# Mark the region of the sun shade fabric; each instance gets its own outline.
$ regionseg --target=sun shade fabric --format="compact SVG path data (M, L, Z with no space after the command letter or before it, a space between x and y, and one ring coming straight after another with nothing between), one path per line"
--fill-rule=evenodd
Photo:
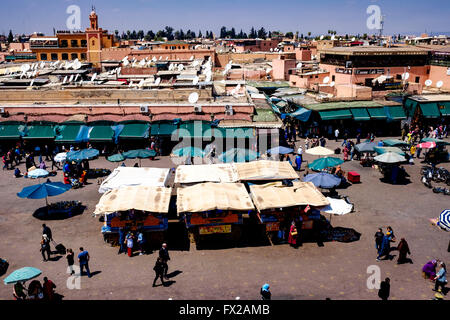
M34 126L29 126L28 129L27 134L23 137L26 139L53 139L55 136L54 128L52 126L48 125L32 125Z
M181 138L205 138L209 139L212 135L212 131L211 126L209 123L197 122L193 122L189 123L185 123L181 124L179 129L178 132L178 137Z
M110 190L118 188L125 186L142 186L165 187L169 176L170 170L169 168L150 168L122 167L118 167L103 181L99 188L99 193L104 193Z
M352 108L350 110L353 116L354 120L361 121L365 121L370 120L370 117L366 109L364 108Z
M123 129L119 135L119 138L126 139L131 139L148 138L150 125L146 123L125 123Z
M241 139L246 138L254 138L255 136L254 129L252 128L214 128L214 137L217 138L224 138L228 139L239 138Z
M372 120L373 119L387 119L387 116L385 111L384 108L367 108L368 112Z
M236 182L238 179L237 174L232 164L208 164L206 165L181 165L177 167L175 175L175 183L181 183L186 184L190 183L211 182L218 182L225 183Z
M446 101L448 102L439 102L438 104L439 110L443 117L444 116L450 116L450 101Z
M114 132L110 125L96 125L95 127L94 125L89 135L89 140L92 141L112 141L113 135L114 137Z
M320 207L321 206L325 206L329 204L328 200L323 195L314 185L312 182L305 182L293 181L293 187L283 186L281 181L260 185L250 185L250 192L254 203L258 211L304 205L308 205Z
M319 114L322 120L332 120L347 119L351 119L352 117L352 113L347 109L342 109L340 110L320 111L319 110Z
M405 142L401 140L395 139L387 139L382 141L384 145L393 147L396 146L409 146L408 143Z
M309 149L306 150L305 153L318 156L325 156L334 154L334 151L321 146L319 146Z
M103 195L96 206L94 214L98 215L103 214L107 214L115 212L131 210L131 209L140 210L148 212L164 213L168 213L172 189L163 187L139 186L126 186L121 188L112 190Z
M0 139L19 139L20 137L20 132L19 127L21 127L21 125L14 125L10 124L12 125L0 125Z
M420 103L420 109L422 113L423 117L428 118L438 118L440 117L440 113L438 108L437 103L433 102L434 103Z
M285 161L278 161L260 160L258 161L253 161L246 163L234 163L232 164L237 174L239 181L266 180L298 179L299 177L289 162Z
M240 183L203 183L188 187L186 187L177 189L177 209L178 213L187 212L200 212L214 210L229 210L244 211L253 210L254 206L244 184Z
M151 135L172 135L173 132L177 130L177 125L176 125L172 123L156 123L151 125Z
M386 110L387 118L391 120L399 120L406 119L406 115L404 110L403 107L399 106L389 106L384 110Z
M55 141L60 142L77 142L77 137L79 134L81 127L81 125L67 125L62 128L62 129L60 133L61 134L56 137Z

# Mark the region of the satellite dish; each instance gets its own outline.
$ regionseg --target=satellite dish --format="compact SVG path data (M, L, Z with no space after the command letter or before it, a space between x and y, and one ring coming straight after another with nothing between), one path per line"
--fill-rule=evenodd
M432 85L432 80L429 79L425 81L425 85L428 87Z
M128 66L129 65L129 61L128 60L124 60L126 61L123 61L123 66Z
M355 41L357 39L354 37L350 40Z
M402 74L402 79L404 80L408 80L410 76L411 75L407 72L406 72Z
M140 66L143 67L144 67L146 63L145 59L142 59L139 63Z
M141 79L138 85L140 87L142 87L144 84L144 79Z
M69 79L69 83L73 81L74 77L73 73L72 75L70 75Z
M272 68L268 68L267 70L266 68L266 74L270 74L270 73L272 70Z
M178 71L182 71L184 68L183 64L179 64L178 67Z
M191 61L194 60L194 57L193 54L190 58Z
M335 36L333 34L331 37L331 40L335 40Z
M209 74L210 75L206 75L205 82L210 82L211 80L211 75Z
M168 58L170 57L166 56L166 60L170 59Z
M323 83L325 84L329 82L330 80L331 79L327 76L323 79Z
M160 55L159 60L162 60L162 56L161 57Z
M443 81L439 80L436 84L436 86L437 88L441 88L443 85Z
M126 62L124 61L128 60L128 56L125 56L122 60L122 62Z
M198 101L199 97L198 93L197 92L193 92L189 95L188 99L189 103L194 104Z
M193 81L193 85L197 85L199 81L199 77L197 76L193 79L192 83Z
M75 77L74 81L75 83L78 79L80 75L78 73Z
M300 63L297 64L296 68L299 69L304 65L300 62Z
M161 81L161 79L162 78L158 77L155 82L155 85L159 85Z
M29 64L24 64L22 65L21 66L21 70L24 74L25 73L31 69L29 68L31 68Z
M92 82L96 79L97 75L97 73L94 73L94 74L91 79L91 83Z
M333 80L330 84L331 87L334 87L335 86L335 82Z
M121 67L117 68L119 69L115 69L117 70L116 73L119 74L121 73Z
M32 87L34 83L35 79L32 79L31 83L30 81L30 87Z
M65 84L67 81L67 76L65 76L62 83Z
M199 65L199 61L197 60L195 60L192 65L193 67L197 67Z
M321 35L320 38L320 40L323 40L324 39L324 35Z
M155 56L153 56L152 59L153 62L156 62L157 60Z

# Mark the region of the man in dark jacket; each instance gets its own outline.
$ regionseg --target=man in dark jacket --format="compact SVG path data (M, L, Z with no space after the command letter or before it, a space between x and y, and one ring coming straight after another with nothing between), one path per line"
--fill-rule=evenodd
M42 224L43 230L43 236L45 233L50 241L53 240L52 235L51 229L47 226L45 225L47 224Z
M158 278L160 278L163 285L165 284L163 277L164 273L165 264L164 263L160 257L158 257L154 267L153 269L155 272L155 276L152 287L156 287L156 282Z
M379 228L374 237L375 237L375 243L377 251L378 252L380 251L383 239L384 234L383 233L381 228Z
M164 277L167 278L168 266L167 262L171 259L170 258L166 243L164 243L163 242L162 247L159 251L159 257L161 258L162 262L164 265Z
M383 300L388 300L388 298L390 294L390 279L388 278L386 278L384 282L383 280L380 285L380 288L378 292L378 296Z

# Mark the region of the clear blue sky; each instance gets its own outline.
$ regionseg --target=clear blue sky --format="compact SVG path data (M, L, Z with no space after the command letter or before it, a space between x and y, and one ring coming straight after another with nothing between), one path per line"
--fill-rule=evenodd
M417 34L426 31L435 33L450 32L450 24L449 20L450 0L219 0L84 0L9 0L1 4L0 17L0 33L7 34L11 28L14 33L23 33L42 32L51 36L54 28L58 30L65 29L67 17L66 10L69 5L76 4L81 7L81 20L83 30L88 24L88 15L93 4L96 8L100 26L111 31L142 30L151 30L155 32L167 25L177 29L181 28L185 31L190 29L196 32L210 30L218 34L221 26L235 27L237 32L242 28L247 34L252 25L258 29L263 26L266 30L297 31L306 35L309 30L314 35L325 34L331 29L343 34L375 33L366 26L367 17L366 10L369 5L379 5L385 18L385 34Z

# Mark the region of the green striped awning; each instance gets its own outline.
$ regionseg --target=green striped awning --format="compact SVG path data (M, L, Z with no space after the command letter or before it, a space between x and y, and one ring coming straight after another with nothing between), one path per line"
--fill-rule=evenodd
M352 117L352 113L347 109L338 109L340 110L320 111L319 110L319 114L322 120L332 120L347 119L351 119Z
M0 139L4 140L15 139L19 139L20 137L20 132L19 127L22 125L11 124L7 124L9 125L0 125Z
M422 112L423 117L428 118L438 118L440 117L440 113L436 102L433 102L429 103L420 103L420 108Z
M237 138L239 139L248 138L250 139L255 137L255 133L253 128L214 128L214 134L215 138L223 138L230 139Z
M89 140L92 141L111 141L114 136L114 132L110 125L97 125L92 128L92 129L89 135Z
M81 125L65 125L59 135L55 138L55 142L59 142L64 143L62 142L71 143L75 143L78 135L80 131Z
M124 139L131 139L148 138L150 125L147 123L127 123L126 125L125 123L123 129L119 135L119 138Z
M450 101L446 101L448 102L438 102L438 104L439 110L443 117L444 116L450 116Z
M181 124L179 130L178 129L179 138L203 138L210 139L212 135L212 131L210 123L197 121L195 122L189 122Z
M53 126L47 125L32 125L34 126L29 126L28 129L27 134L23 137L26 139L53 139L55 136L55 134Z
M151 134L152 136L159 135L172 135L172 132L176 130L177 130L177 125L176 125L172 123L152 123L151 126Z
M406 115L404 110L402 106L387 106L386 109L387 117L391 120L399 120L406 119Z
M352 108L350 110L353 116L354 120L361 121L371 120L370 119L370 117L366 109L364 108Z
M370 115L371 119L387 119L387 116L385 111L384 108L380 108L376 107L378 108L369 108L367 109Z

